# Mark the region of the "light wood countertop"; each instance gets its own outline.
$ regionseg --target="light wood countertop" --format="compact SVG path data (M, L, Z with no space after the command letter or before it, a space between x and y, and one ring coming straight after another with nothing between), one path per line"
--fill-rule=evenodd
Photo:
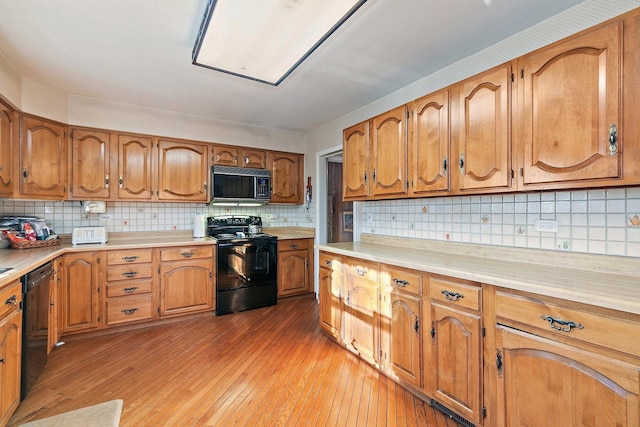
M480 282L506 288L584 303L640 315L640 258L582 254L575 253L447 242L363 235L361 242L315 245L319 250L444 275Z

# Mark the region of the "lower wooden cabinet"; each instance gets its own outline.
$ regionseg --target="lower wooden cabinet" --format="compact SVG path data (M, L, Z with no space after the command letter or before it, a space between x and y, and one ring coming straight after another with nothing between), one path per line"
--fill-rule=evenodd
M79 252L65 255L62 260L63 266L62 270L63 276L60 283L60 309L63 313L61 327L63 333L83 332L101 328L101 323L99 289L99 264L103 256L102 252Z
M300 294L307 293L312 291L313 263L313 239L294 239L290 240L278 240L278 297L282 297Z
M179 247L163 249L159 249L160 269L160 316L167 316L213 310L215 306L214 274L215 272L213 252L213 246L197 246L193 247Z
M0 425L5 426L9 419L20 403L21 353L22 321L21 299L22 295L22 287L19 281L16 281L0 290L0 301L2 305L0 309Z
M319 316L320 326L323 331L335 339L340 339L342 328L342 265L343 261L341 256L321 252L319 256L319 298L320 302L319 311Z

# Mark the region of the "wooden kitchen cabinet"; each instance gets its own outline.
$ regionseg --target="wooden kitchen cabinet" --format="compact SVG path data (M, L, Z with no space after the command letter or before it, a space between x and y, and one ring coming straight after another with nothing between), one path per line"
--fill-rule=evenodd
M343 281L342 274L342 267L343 261L342 257L331 253L320 252L319 257L319 319L322 330L336 341L340 341L342 328L342 285Z
M14 189L13 186L14 181L13 176L13 169L14 155L13 141L15 117L14 112L0 101L0 197L12 197Z
M99 291L100 285L100 262L104 255L100 252L78 252L63 256L62 279L60 292L61 300L59 305L63 314L61 327L63 333L84 332L101 328L101 316Z
M158 249L160 264L159 270L160 292L160 317L213 310L215 306L215 290L214 275L215 271L214 248L209 246L179 247Z
M379 308L379 285L378 281L379 271L376 263L354 258L345 258L344 271L343 328L343 341L347 349L353 352L366 361L377 367L379 366L380 331Z
M343 132L343 200L361 200L369 197L369 188L370 178L369 173L370 151L369 122L363 122L346 129Z
M238 147L230 146L213 146L212 153L212 164L215 166L238 166Z
M114 180L110 170L111 134L107 131L77 128L70 128L71 146L71 175L70 198L80 200L105 200L110 198L112 182L116 184L118 180Z
M308 293L312 291L311 287L313 275L313 239L289 239L287 240L278 240L278 297L282 297Z
M408 162L408 171L410 183L410 196L419 197L450 191L450 161L449 106L449 90L443 90L426 96L409 103L409 125Z
M559 183L574 186L581 182L594 186L600 180L618 179L622 176L622 134L621 108L622 90L621 80L623 24L617 22L587 33L581 36L557 43L519 59L517 68L520 74L519 137L520 175L521 189L559 188Z
M155 278L152 260L152 248L134 249L108 251L106 256L107 268L105 287L104 310L105 326L113 326L157 318L157 292L154 283Z
M304 204L303 180L304 156L300 154L269 151L267 155L267 165L271 173L271 182L272 190L270 203Z
M424 346L425 368L424 378L426 392L439 402L471 422L479 424L482 420L482 375L483 351L481 306L481 289L478 284L445 277L431 276L429 281L430 293L430 306L426 310L424 317L430 319L430 336L426 337Z
M208 187L209 183L208 150L208 144L203 143L199 144L160 139L158 143L158 191L157 198L161 201L174 201L207 202L209 195Z
M239 153L240 159L242 162L241 166L246 168L250 168L263 169L266 167L267 155L264 150L247 148L248 147L239 147Z
M20 170L15 172L19 177L19 197L24 198L48 199L61 200L67 198L68 172L67 168L68 158L67 127L59 123L31 116L23 115L20 118L20 129L19 148Z
M512 164L511 157L511 63L506 63L452 86L451 124L452 136L452 161L455 165L452 169L453 188L462 192L469 190L502 191L511 187Z
M385 372L396 381L399 379L417 388L422 388L423 375L422 370L423 365L422 332L424 327L422 316L422 292L425 275L421 272L396 267L388 265L382 265L380 279L382 298L380 321L382 357L381 363Z
M378 116L372 119L370 125L371 151L370 157L371 161L371 176L372 182L370 190L370 195L375 198L399 197L407 194L408 189L407 170L407 106L401 106Z
M148 201L152 200L155 186L154 179L153 152L152 139L149 137L121 134L118 137L117 161L118 163L118 175L116 183L118 187L117 196L118 200L137 200Z
M22 328L22 312L21 308L22 288L20 281L16 281L0 289L0 300L2 304L0 310L0 425L5 426L20 403L21 356Z

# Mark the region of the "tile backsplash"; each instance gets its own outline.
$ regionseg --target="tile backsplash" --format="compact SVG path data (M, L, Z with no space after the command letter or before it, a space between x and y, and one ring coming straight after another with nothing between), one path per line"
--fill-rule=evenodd
M218 215L261 215L264 227L278 227L289 226L314 227L315 211L314 203L301 205L267 205L255 208L223 208L194 203L155 203L133 202L107 202L106 214L85 214L81 202L61 201L12 201L0 201L0 215L4 216L16 214L43 217L57 234L70 234L75 227L88 226L105 226L108 232L189 230L193 228L193 219L195 214Z
M559 250L589 253L640 257L640 187L569 191L445 197L367 202L363 204L360 222L362 232L382 235L477 243L482 244ZM557 232L536 231L535 226L537 220L557 221Z

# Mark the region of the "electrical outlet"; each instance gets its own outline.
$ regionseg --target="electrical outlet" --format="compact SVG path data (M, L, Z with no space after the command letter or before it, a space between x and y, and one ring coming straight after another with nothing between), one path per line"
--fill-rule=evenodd
M50 214L54 213L54 208L50 206L45 206L44 211L45 214Z
M99 220L102 221L111 220L111 218L112 218L110 214L102 214L99 216Z
M535 223L535 231L542 232L550 232L557 233L558 231L558 224L556 220L536 220Z
M367 224L368 225L373 225L373 214L369 212L368 212L366 216Z

